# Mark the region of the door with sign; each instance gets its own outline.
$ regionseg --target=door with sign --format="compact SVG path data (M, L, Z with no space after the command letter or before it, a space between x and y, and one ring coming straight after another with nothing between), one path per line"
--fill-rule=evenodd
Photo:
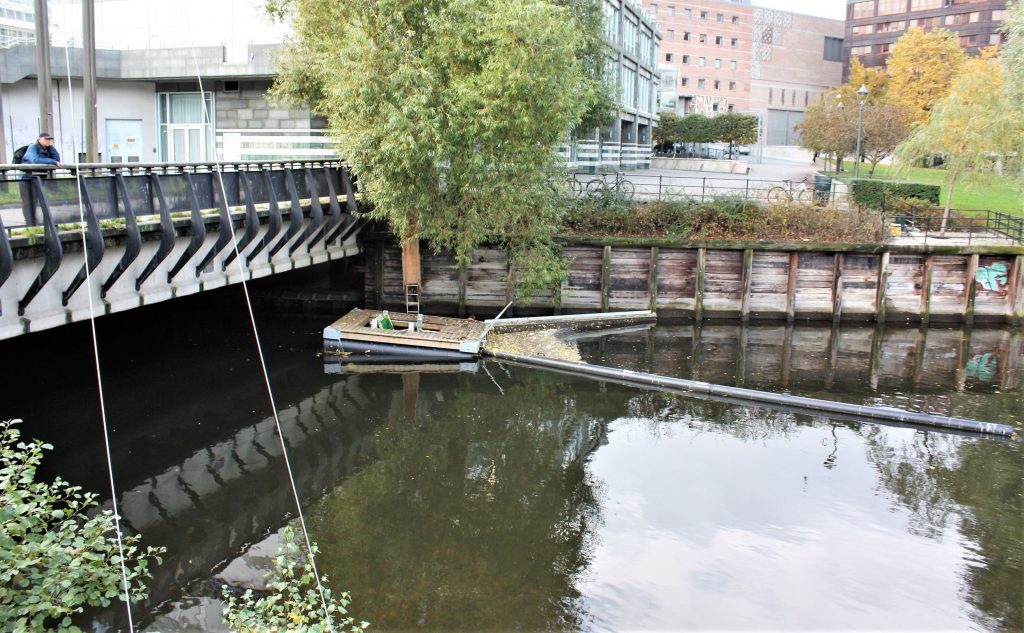
M143 148L142 141L143 121L135 119L106 119L106 151L107 161L112 163L127 162L141 162Z

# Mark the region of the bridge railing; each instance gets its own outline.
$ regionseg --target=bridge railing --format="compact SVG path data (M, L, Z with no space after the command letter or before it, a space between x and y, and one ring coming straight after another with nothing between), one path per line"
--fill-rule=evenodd
M366 222L357 215L356 183L347 165L339 160L287 160L220 163L86 164L76 166L83 178L74 178L71 168L29 165L0 165L0 184L17 191L17 200L0 214L0 294L8 297L0 303L0 330L4 330L4 303L16 303L20 318L41 293L66 308L91 271L102 272L96 294L103 300L111 289L137 293L177 283L194 285L204 274L217 272L229 283L228 266L239 253L247 275L266 274L265 269L324 261ZM31 277L13 275L16 249L34 249L30 257L39 260L40 267L31 266ZM108 237L116 235L119 257L104 257ZM13 211L23 220L8 229L3 219ZM53 278L61 287L57 293L45 291Z

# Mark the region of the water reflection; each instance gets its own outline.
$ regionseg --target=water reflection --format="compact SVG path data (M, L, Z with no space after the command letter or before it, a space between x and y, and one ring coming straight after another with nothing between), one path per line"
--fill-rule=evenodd
M1021 630L1022 621L1024 455L1018 443L827 419L643 390L490 362L445 372L378 373L344 365L329 375L313 353L318 322L262 322L286 436L323 567L337 587L352 591L356 616L373 621L375 629L601 630L706 628L869 628ZM225 324L194 333L194 341L171 348L112 352L111 385L126 386L109 397L116 420L114 447L127 521L150 542L168 547L170 560L158 570L153 599L170 599L148 631L219 631L218 584L266 568L260 561L293 510L275 433L265 410L249 341ZM1020 342L1013 332L938 332L895 331L874 339L872 330L832 330L816 328L678 331L660 327L618 338L581 339L581 350L615 364L711 380L887 402L899 396L956 413L1020 415L1019 361L1005 354ZM54 410L27 387L18 413L35 422L35 434L60 445L53 468L74 478L103 477L94 413L84 408ZM88 373L68 372L64 387L71 395L89 390ZM968 365L975 354L992 353L996 365L984 359ZM122 625L116 612L101 617L115 628ZM263 549L239 556L252 541Z
M588 362L771 391L787 391L801 395L904 408L919 411L1024 425L1024 369L1024 337L1019 330L995 329L929 329L844 327L765 325L747 326L714 324L701 326L657 326L604 336L584 336L579 339L580 352Z

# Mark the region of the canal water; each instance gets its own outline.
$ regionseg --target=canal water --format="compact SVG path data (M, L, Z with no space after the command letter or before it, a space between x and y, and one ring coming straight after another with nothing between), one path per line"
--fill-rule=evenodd
M492 362L389 371L347 361L333 365L316 356L320 329L329 318L264 310L257 314L293 466L324 573L333 587L351 592L353 614L379 630L490 630L849 629L1018 631L1024 626L1024 459L1020 442L852 422L667 394ZM221 586L259 577L268 567L282 527L295 516L287 478L241 304L209 295L98 320L119 497L128 526L169 551L152 584L152 602L144 607L147 631L224 631L216 598ZM594 362L765 389L963 415L1022 426L1021 335L1007 330L918 330L804 327L660 326L577 340L584 357ZM0 356L18 367L5 378L2 416L25 418L25 433L56 445L46 470L103 493L106 477L87 328L72 326L2 344ZM89 614L113 631L124 626L120 612Z

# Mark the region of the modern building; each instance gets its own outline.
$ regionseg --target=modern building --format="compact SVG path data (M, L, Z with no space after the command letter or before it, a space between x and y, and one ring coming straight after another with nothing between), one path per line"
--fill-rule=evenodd
M34 20L35 16L34 6L32 0L0 0L0 48L5 48L16 45L34 42L35 26Z
M680 114L698 112L707 115L735 111L757 114L762 120L762 141L771 145L797 145L795 126L802 119L804 110L824 92L842 83L844 22L752 6L749 0L695 0L644 0L644 5L657 19L664 38L658 64L662 79L658 108Z
M847 14L845 28L844 59L848 68L849 60L855 57L866 67L883 67L895 42L910 28L932 29L945 28L957 34L961 45L969 54L976 55L982 48L1002 42L1005 36L999 30L1006 15L1006 0L847 0Z
M607 81L616 87L619 107L611 124L601 130L579 131L573 142L565 145L562 150L571 170L592 172L626 170L649 167L653 140L653 130L657 125L658 57L662 39L656 20L637 3L630 0L603 0L605 39L608 45L608 57L605 70Z

